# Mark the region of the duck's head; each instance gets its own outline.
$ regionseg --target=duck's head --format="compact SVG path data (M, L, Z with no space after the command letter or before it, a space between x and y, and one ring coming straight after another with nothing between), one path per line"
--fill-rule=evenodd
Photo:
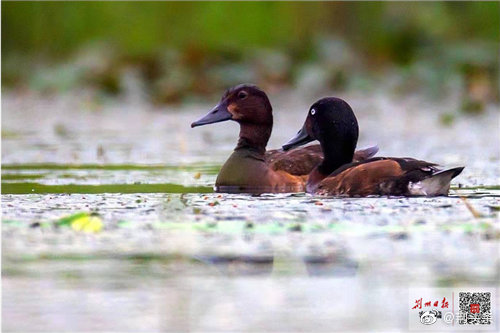
M229 120L233 120L241 124L272 125L272 108L268 98L264 91L254 85L248 84L241 84L227 90L223 95L219 103L206 115L200 119L192 123L190 127L195 127Z
M339 98L331 97L327 97L319 100L310 107L306 120L303 126L295 136L282 146L285 151L305 144L312 141L317 140L323 145L334 144L348 147L352 146L353 152L357 142L359 131L357 120L352 109L347 102Z

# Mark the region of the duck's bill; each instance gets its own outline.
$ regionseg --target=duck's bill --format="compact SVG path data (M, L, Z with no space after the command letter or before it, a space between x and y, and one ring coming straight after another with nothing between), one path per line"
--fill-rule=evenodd
M305 144L314 140L307 132L304 126L296 135L285 144L282 147L285 151Z
M191 124L192 129L193 128L199 126L226 121L232 119L232 116L227 109L227 107L223 104L219 104L211 110L208 114L196 121Z

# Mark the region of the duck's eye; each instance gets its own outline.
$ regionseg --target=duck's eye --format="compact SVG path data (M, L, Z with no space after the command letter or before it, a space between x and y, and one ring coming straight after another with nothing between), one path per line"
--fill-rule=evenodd
M237 96L238 96L239 99L245 99L248 95L249 94L245 91L240 91Z
M311 109L311 112L310 110L311 115L315 115L316 111L315 109Z

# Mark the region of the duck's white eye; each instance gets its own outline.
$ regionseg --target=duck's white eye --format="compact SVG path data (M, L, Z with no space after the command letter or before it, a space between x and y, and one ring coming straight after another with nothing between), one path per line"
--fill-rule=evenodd
M315 109L311 109L311 112L310 110L311 115L315 115L316 111Z

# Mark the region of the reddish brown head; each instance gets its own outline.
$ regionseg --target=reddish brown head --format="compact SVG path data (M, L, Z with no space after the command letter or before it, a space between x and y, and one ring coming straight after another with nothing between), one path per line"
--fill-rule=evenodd
M241 84L227 90L223 95L220 101L207 115L191 124L191 127L195 127L229 120L233 120L241 124L268 126L272 126L273 121L272 108L268 98L264 91L254 85L246 84Z
M193 127L230 120L234 120L240 124L240 132L238 144L235 150L242 149L250 149L259 153L264 154L267 143L271 134L273 122L272 107L266 94L255 85L243 84L229 89L225 92L220 101L206 116L191 124L191 127Z

